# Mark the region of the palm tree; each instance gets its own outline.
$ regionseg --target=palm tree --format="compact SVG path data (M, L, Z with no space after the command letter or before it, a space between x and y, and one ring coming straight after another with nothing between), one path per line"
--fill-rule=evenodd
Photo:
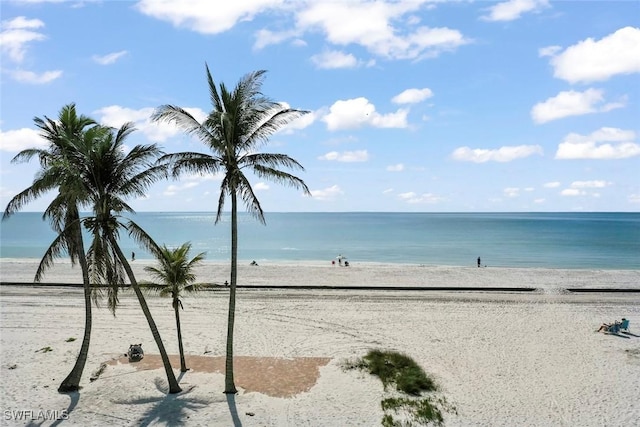
M45 272L53 263L54 259L66 253L70 256L73 265L80 264L83 281L85 311L85 326L81 348L73 368L58 388L59 392L77 391L87 359L92 327L91 287L87 262L85 254L78 206L82 204L82 183L73 166L73 160L80 147L89 143L101 135L101 130L94 120L83 115L77 116L75 104L67 104L61 109L57 121L49 118L34 118L35 126L40 129L40 135L49 143L46 149L35 148L23 150L12 159L12 163L28 162L35 157L39 159L40 169L31 186L14 196L5 209L2 219L7 219L22 208L26 204L53 190L58 189L58 193L44 213L43 219L49 219L53 228L58 234L43 256L35 275L35 282L40 281Z
M311 194L303 180L280 169L281 167L304 170L301 164L287 155L255 152L259 147L268 141L269 137L284 126L307 112L290 108L283 104L275 102L264 96L260 91L266 70L255 71L244 76L230 92L223 83L218 90L206 64L207 81L213 109L201 124L191 114L178 106L168 105L160 106L151 117L155 121L173 122L187 134L198 137L210 150L211 154L188 152L166 155L162 159L171 162L174 178L183 172L212 173L222 172L224 176L221 182L215 223L221 219L225 201L228 196L231 200L231 276L228 317L225 368L225 393L237 393L233 375L233 335L235 316L237 273L238 230L237 223L237 198L240 197L248 211L261 222L265 223L264 213L244 171L248 170L260 178L286 184Z
M171 297L176 319L176 324L181 366L181 372L186 372L187 370L184 353L179 311L183 306L180 299L185 292L191 293L200 290L204 285L195 283L196 277L192 270L205 258L205 252L200 253L190 260L188 260L188 255L191 248L191 243L185 243L179 247L174 249L170 249L165 245L160 249L159 253L155 254L160 263L160 268L148 266L143 269L158 281L156 282L139 284L144 288L156 291L163 297Z
M157 246L147 233L134 222L123 218L122 213L134 213L133 209L125 202L126 197L143 197L149 186L160 179L166 177L166 167L156 162L159 156L163 154L156 145L137 145L126 155L123 146L126 137L135 130L130 122L115 131L110 131L91 148L84 159L85 164L81 171L92 212L90 216L82 219L92 238L88 254L89 262L96 276L110 284L114 295L111 303L117 303L117 286L123 283L125 276L129 279L159 350L169 383L169 393L181 392L156 325L130 265L118 242L121 231L125 230L141 245L152 252L157 251Z

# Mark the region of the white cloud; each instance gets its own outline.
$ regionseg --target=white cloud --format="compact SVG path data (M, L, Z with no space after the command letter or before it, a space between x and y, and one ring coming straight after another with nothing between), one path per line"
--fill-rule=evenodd
M184 191L195 187L199 185L199 182L191 181L186 182L179 185L172 184L167 187L163 193L163 195L168 196L173 196Z
M556 188L560 187L561 183L556 181L554 182L548 182L543 185L546 188Z
M324 189L315 190L311 190L312 198L323 201L329 201L334 200L338 197L344 193L338 185L334 185Z
M322 113L321 111L311 111L306 114L302 115L279 130L278 132L282 132L286 134L290 134L297 130L305 129L306 128L314 123Z
M636 136L634 131L624 130L616 128L604 127L588 135L582 135L575 133L570 133L559 145L555 157L557 159L619 159L632 157L640 155L640 145L634 141Z
M510 21L518 19L525 13L530 12L537 12L549 6L548 0L509 0L495 5L489 8L489 13L481 18L488 21Z
M407 192L398 194L398 198L410 204L434 204L439 202L443 200L442 197L436 195L432 193L426 193L420 194L413 192Z
M544 204L546 200L547 199L541 198L537 198L536 200L535 198L533 202L536 204Z
M289 31L275 32L266 29L262 29L256 32L256 40L254 44L254 49L261 49L267 46L274 44L278 44L295 37L298 35L298 32L293 30ZM306 44L303 40L297 39L293 41L293 45L301 46L305 46Z
M63 72L61 70L47 71L40 74L30 71L20 70L8 71L13 78L13 79L19 82L31 84L45 84L57 79L62 76Z
M23 16L19 16L10 20L5 20L0 23L0 52L7 55L10 60L15 63L21 63L24 59L30 43L36 41L41 41L46 39L45 35L34 30L44 27L44 23L38 19L28 19ZM6 72L15 80L22 83L35 84L46 84L58 78L62 75L62 71L58 70L47 71L40 73L19 69L11 70L7 69Z
M408 109L399 109L395 113L381 114L376 111L375 106L363 97L353 99L336 101L330 108L329 113L321 119L327 124L328 130L355 129L365 126L370 126L380 128L404 128L408 127L407 120Z
M575 181L571 183L569 188L563 190L559 193L563 196L575 197L576 196L585 196L589 195L593 197L600 197L601 193L595 192L590 193L586 190L591 189L599 189L607 187L613 183L607 181L599 180L592 180L590 181Z
M538 145L522 145L518 146L505 146L498 149L472 149L466 146L458 148L452 153L452 159L460 161L469 161L477 163L482 163L490 161L503 162L509 162L518 159L528 157L535 154L542 155L543 151L542 147Z
M125 49L121 51L112 53L100 56L98 55L93 55L92 58L95 62L101 65L109 65L115 63L119 59L124 56L128 53Z
M369 159L369 155L367 150L359 150L355 151L346 151L341 153L334 151L327 153L322 156L318 157L319 160L324 160L344 162L364 162Z
M418 103L433 96L433 92L428 88L419 89L415 88L406 90L392 98L392 102L398 104L405 104Z
M603 91L591 88L583 92L571 91L563 91L554 97L550 98L543 102L537 104L532 108L531 113L532 119L537 123L544 123L565 117L581 115L597 112L604 112L624 106L624 102L614 103L610 103L599 106L604 100Z
M254 48L258 49L292 39L296 43L303 43L302 36L307 33L321 32L330 45L338 46L359 45L375 55L390 59L418 59L436 56L445 51L450 51L470 42L457 30L444 27L432 28L421 26L413 14L423 8L432 7L425 1L404 0L395 2L360 0L351 0L347 2L331 1L298 2L278 0L261 0L225 2L210 8L210 0L191 0L186 8L184 0L140 0L136 6L142 13L170 23L175 26L206 34L216 34L229 30L240 22L253 20L257 15L276 12L283 18L278 31L263 29L257 32ZM291 22L290 27L286 28L287 20Z
M34 30L43 27L44 23L38 19L28 19L23 16L19 16L10 20L5 20L0 23L0 51L7 54L11 60L18 63L22 62L26 53L29 43L46 39L46 36Z
M347 54L341 51L331 50L312 56L311 60L318 68L325 69L354 68L359 65L358 60L351 54Z
M552 45L554 46L549 46L541 48L538 51L540 57L553 56L563 49L562 48L561 46Z
M142 13L170 23L179 28L186 28L204 34L217 34L229 30L239 22L252 20L255 16L272 8L283 5L281 0L261 0L217 2L214 8L210 0L190 0L186 2L182 0L141 0L135 5Z
M391 165L387 166L386 170L388 171L395 172L399 172L404 170L404 164L400 163L399 164Z
M153 122L149 119L155 110L152 106L136 110L115 105L113 105L96 110L94 113L100 116L99 121L105 125L117 128L128 122L133 122L137 130L143 133L150 141L157 142L163 142L170 138L182 132L173 124L163 122L159 123ZM206 118L206 113L198 108L184 108L198 120L201 122Z
M636 73L640 72L640 28L624 27L609 35L597 40L589 38L569 47L562 52L552 57L551 64L554 68L554 76L571 83L600 81L604 81L616 75Z
M571 183L570 187L573 188L581 189L586 188L604 188L612 184L609 182L601 180L592 180L590 181L575 181Z
M269 185L263 182L257 182L253 187L254 190L257 191L265 191L270 189Z
M46 140L40 136L39 132L33 129L27 128L20 128L22 129L12 130L4 132L0 130L0 151L10 152L14 152L16 153L26 149L35 148L45 148L47 144Z
M296 18L297 27L302 32L319 30L325 34L327 41L337 46L358 45L362 46L375 55L391 59L414 59L437 56L442 52L451 50L470 42L459 31L447 28L409 27L407 31L393 24L397 21L406 22L406 16L419 10L422 6L422 2L410 1L388 2L374 2L358 0L345 2L313 2L303 3L303 8L298 11Z
M628 199L629 203L638 204L640 204L640 194L630 194L628 197Z
M512 187L508 187L504 189L503 192L506 197L511 197L509 198L518 197L520 194L520 189L518 188Z
M587 194L587 192L583 190L576 189L570 188L572 189L564 189L559 193L563 196L568 196L573 197L578 196L582 196Z

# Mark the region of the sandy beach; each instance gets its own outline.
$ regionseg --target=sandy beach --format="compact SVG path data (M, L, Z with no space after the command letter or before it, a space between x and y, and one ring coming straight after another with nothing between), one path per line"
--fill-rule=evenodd
M124 292L115 318L105 308L95 309L90 353L79 393L64 395L55 391L75 362L83 331L84 314L82 288L56 285L60 283L80 283L79 272L63 261L45 276L46 286L1 286L0 291L0 360L2 425L233 426L379 426L384 415L379 402L388 395L378 379L360 371L344 371L342 364L375 348L397 350L412 356L441 386L436 395L445 397L458 411L444 414L446 426L634 426L640 417L640 293L624 292L571 293L566 288L640 289L640 271L485 268L357 263L347 268L321 263L240 264L238 284L257 287L238 290L235 343L237 396L223 395L224 378L220 361L224 353L228 293L224 288L185 298L181 319L189 372L180 375L178 363L173 364L184 392L167 396L165 372L155 364L157 349L133 293ZM177 354L175 320L169 300L151 296L147 299L169 353ZM536 288L530 292L477 292L370 289L292 289L299 285L397 287L465 287ZM38 260L5 259L0 262L1 282L31 282ZM202 282L223 283L228 277L228 264L206 263L197 274ZM616 336L594 332L602 322L629 318L632 335ZM145 364L129 364L123 356L131 343L144 343ZM132 263L139 279L145 279L143 260ZM95 382L89 379L103 364L107 365ZM58 421L47 419L46 411L60 416ZM284 289L259 289L269 285L282 285Z

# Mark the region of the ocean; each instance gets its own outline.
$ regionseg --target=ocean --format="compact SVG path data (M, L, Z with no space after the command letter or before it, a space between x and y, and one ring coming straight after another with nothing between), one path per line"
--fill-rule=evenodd
M371 262L461 266L475 265L479 256L483 265L505 267L579 268L602 269L640 269L640 213L354 213L267 213L265 226L246 213L239 215L239 257L240 261L275 262L302 261L331 261L341 254L352 263ZM157 243L176 246L189 241L192 245L192 256L205 251L207 260L227 262L230 258L230 218L227 214L216 226L214 213L144 212L129 217L148 232ZM55 236L41 213L17 213L0 224L0 258L40 258ZM135 252L137 259L150 259L151 255L140 248L123 232L121 245L126 254Z

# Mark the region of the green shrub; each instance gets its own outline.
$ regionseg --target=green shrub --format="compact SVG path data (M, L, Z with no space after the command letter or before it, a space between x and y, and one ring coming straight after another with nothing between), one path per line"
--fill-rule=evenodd
M391 384L395 384L398 391L416 396L423 392L435 391L437 388L433 379L428 377L424 371L415 361L405 354L391 351L371 350L363 359L369 372L374 375L378 376L381 380L385 389Z
M343 361L342 365L345 370L357 369L366 370L370 373L379 377L385 389L394 383L397 390L409 396L405 397L391 397L380 401L384 413L382 421L383 427L408 427L432 425L440 426L444 425L443 411L457 414L456 408L448 403L444 397L438 398L431 396L417 398L424 392L430 392L438 390L436 384L413 359L404 354L392 351L371 350L362 358Z

